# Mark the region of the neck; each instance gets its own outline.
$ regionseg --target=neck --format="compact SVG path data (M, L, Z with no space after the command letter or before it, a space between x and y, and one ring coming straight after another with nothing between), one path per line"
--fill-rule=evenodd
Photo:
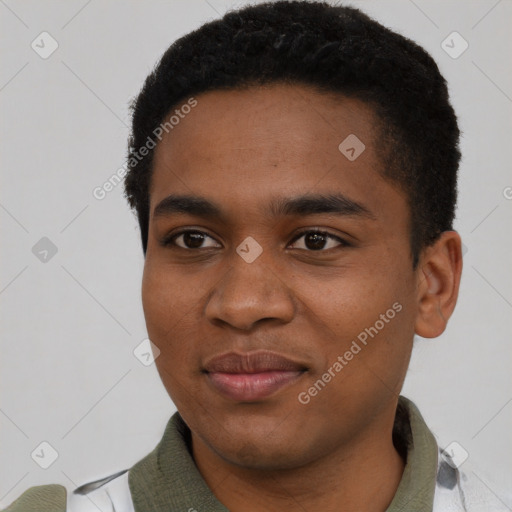
M192 432L192 443L195 462L204 479L219 501L232 512L262 512L306 510L321 510L325 512L353 511L364 512L385 511L391 502L399 485L405 464L393 445L392 438L393 420L385 430L382 424L351 440L349 445L337 447L328 454L298 468L273 471L247 469L231 463L220 457Z

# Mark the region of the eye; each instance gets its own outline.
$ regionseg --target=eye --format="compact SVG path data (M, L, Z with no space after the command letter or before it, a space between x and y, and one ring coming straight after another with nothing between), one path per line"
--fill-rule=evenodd
M292 240L292 248L300 249L319 252L339 247L350 246L347 242L341 238L325 231L310 229L299 234ZM165 238L162 242L162 246L174 246L189 250L198 249L207 249L221 246L215 239L204 232L197 230L184 230Z
M342 246L348 246L349 244L341 238L327 232L318 230L307 230L309 231L304 231L294 238L293 242L294 248L303 249L310 251L322 251ZM301 243L297 243L300 239L304 239Z
M215 247L221 247L212 237L201 231L195 230L184 230L163 240L162 245L167 246L176 246L185 249L199 249Z

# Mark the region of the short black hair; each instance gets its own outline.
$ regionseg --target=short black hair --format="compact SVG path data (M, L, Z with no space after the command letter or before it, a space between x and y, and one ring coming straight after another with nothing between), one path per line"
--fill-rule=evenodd
M143 158L138 151L146 146L171 110L194 95L213 90L238 89L267 84L293 84L311 86L319 92L334 93L364 101L372 107L378 121L378 155L382 168L379 172L405 192L410 207L412 260L415 268L421 250L436 241L442 232L452 229L457 197L457 172L461 155L459 149L459 130L455 113L450 103L446 82L432 57L413 41L385 27L356 8L319 2L295 0L267 2L228 12L220 19L209 22L173 43L147 78L138 96L132 104L132 131L129 140L125 195L138 216L144 253L147 247L149 215L149 191L155 143Z

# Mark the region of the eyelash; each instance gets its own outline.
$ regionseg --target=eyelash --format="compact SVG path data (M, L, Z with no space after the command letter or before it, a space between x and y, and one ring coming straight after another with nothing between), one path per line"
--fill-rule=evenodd
M198 233L206 236L214 240L216 239L204 231L194 229L185 229L164 238L160 244L165 247L177 248L192 251L204 250L210 248L187 248L176 245L175 240L180 236L189 233ZM295 235L290 244L294 243L306 234L313 233L319 234L336 241L340 243L340 246L333 248L347 247L352 246L347 241L333 234L323 230L310 228L302 231ZM334 248L328 249L318 249L320 250L300 249L309 252L325 252Z

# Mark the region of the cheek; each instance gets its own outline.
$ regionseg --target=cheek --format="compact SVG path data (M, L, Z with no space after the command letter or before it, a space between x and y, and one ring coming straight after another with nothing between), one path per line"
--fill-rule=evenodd
M319 350L326 355L327 368L322 368L321 372L329 369L341 356L343 368L336 375L343 374L343 378L334 379L339 383L346 378L351 377L342 385L345 390L364 387L381 386L383 382L391 388L395 389L406 370L413 341L415 312L414 305L414 285L400 272L386 274L378 270L372 271L367 268L359 273L354 270L322 284L319 288L305 287L300 292L304 297L308 297L304 314L309 316L309 323L317 334L316 340ZM321 378L320 371L312 377Z
M180 281L179 276L174 277L174 273L156 266L147 260L144 270L142 285L142 300L148 335L150 339L159 349L160 353L155 362L158 372L167 391L173 402L180 408L191 408L191 399L197 392L194 388L197 384L197 374L199 370L199 363L197 359L197 311L193 306L198 303L192 296L194 288Z
M171 329L195 302L190 296L193 291L194 286L189 286L181 280L179 274L158 264L153 264L151 260L146 260L142 282L142 300L144 312L148 329L156 331L163 329Z
M357 269L353 268L337 274L333 272L327 281L319 282L316 278L308 282L297 283L295 291L310 318L311 322L334 334L328 338L336 340L336 334L340 334L342 338L356 336L362 330L373 325L395 302L403 300L405 290L402 284L393 282L388 278L381 278L378 273L373 275L368 269Z
M158 366L174 371L183 367L183 362L189 359L193 344L193 340L189 339L194 332L194 323L197 313L193 305L198 303L190 296L193 291L193 287L186 286L178 280L173 278L173 273L160 268L147 261L144 270L142 285L142 301L147 330L150 339L160 350L160 355L156 361Z

